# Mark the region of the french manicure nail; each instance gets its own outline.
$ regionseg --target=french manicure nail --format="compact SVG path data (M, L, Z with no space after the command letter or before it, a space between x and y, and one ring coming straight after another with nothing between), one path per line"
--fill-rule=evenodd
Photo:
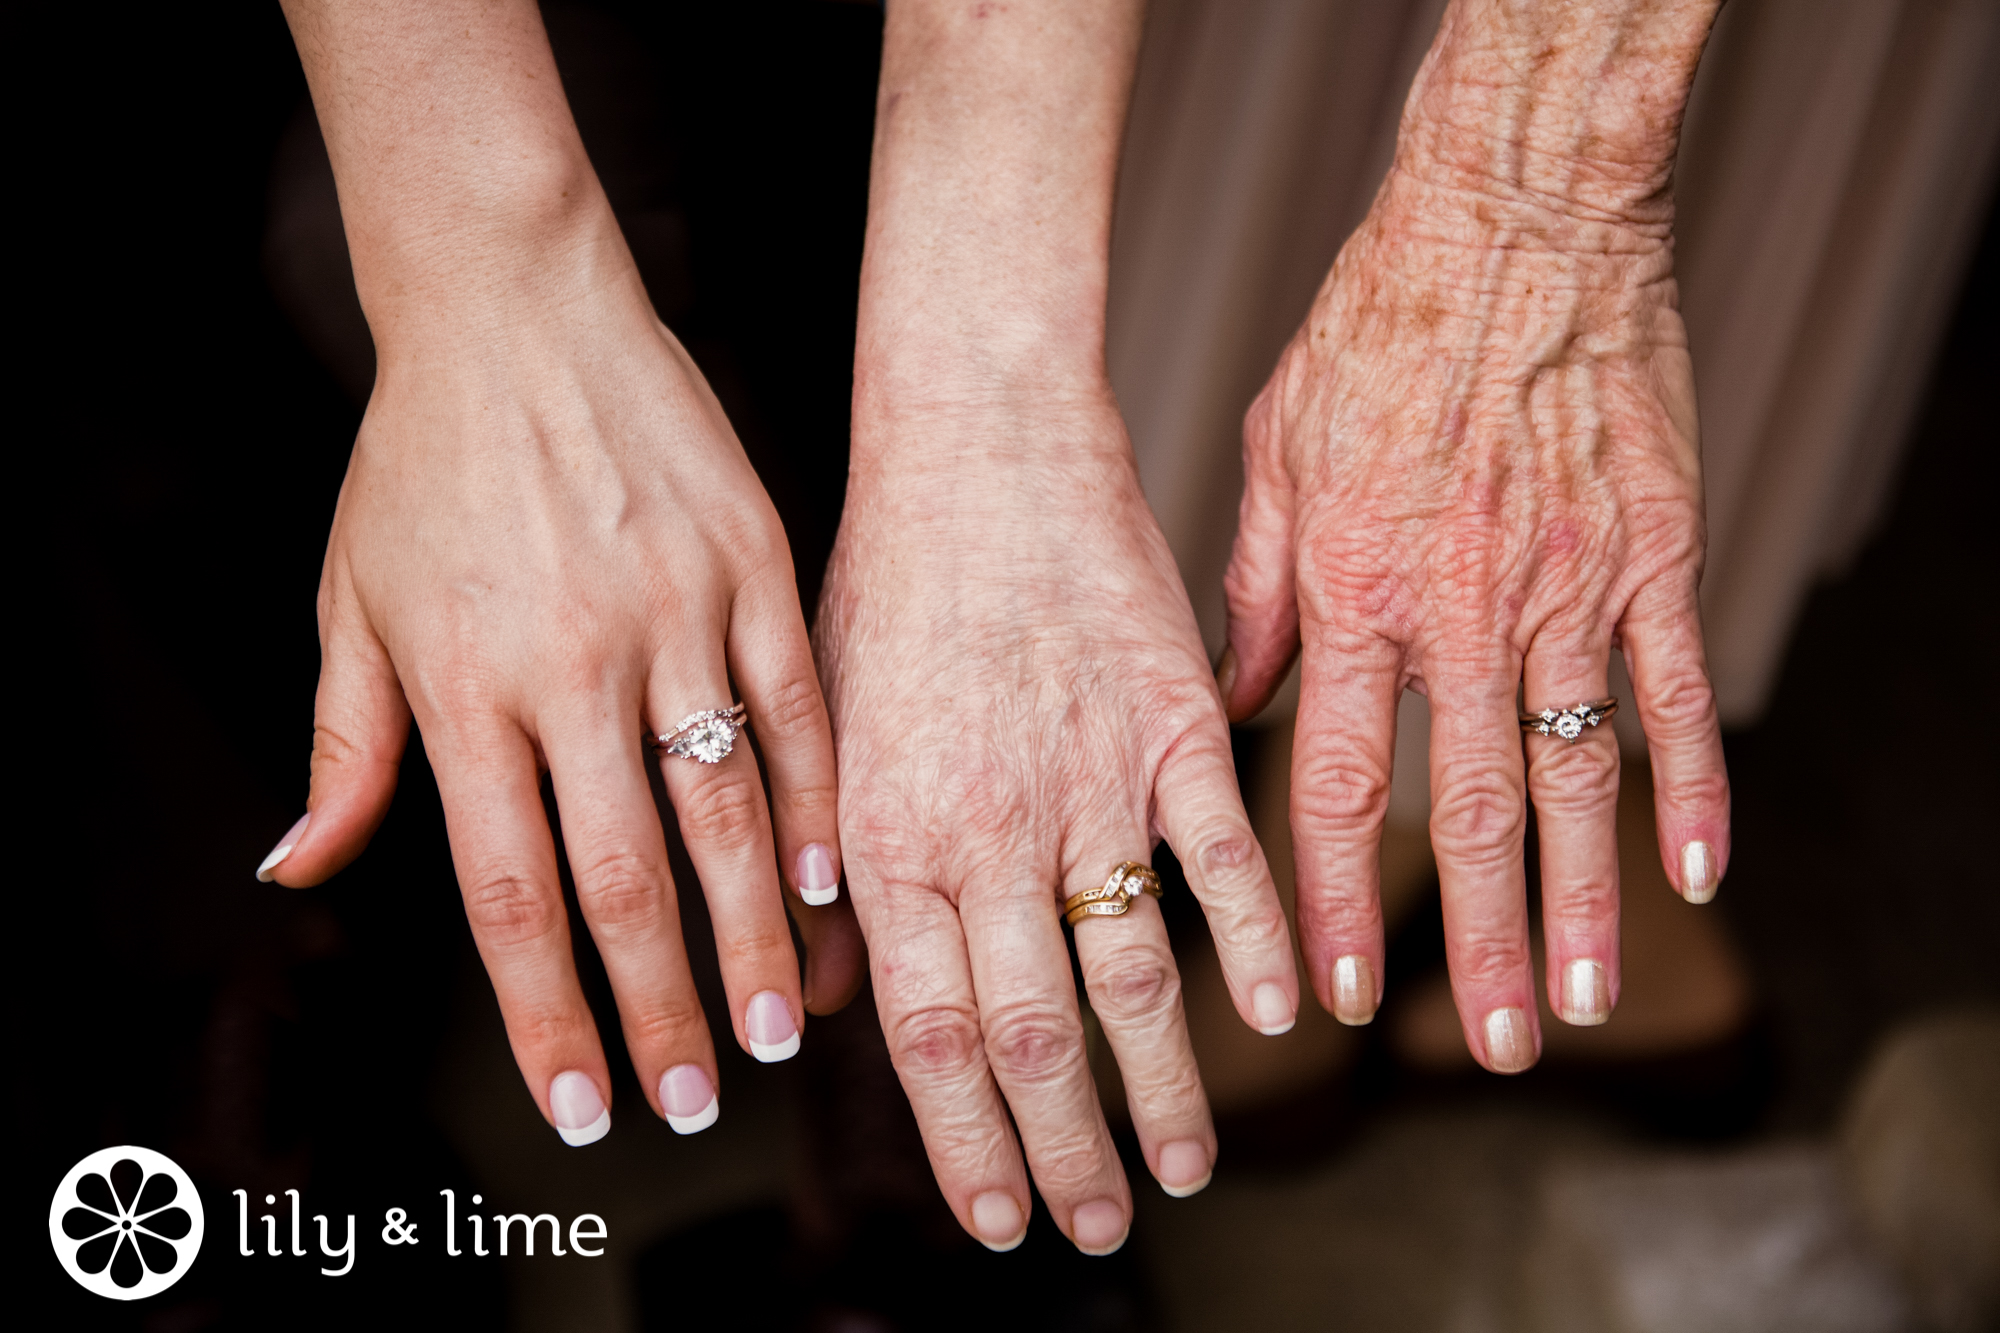
M1363 955L1346 955L1336 960L1333 971L1334 1015L1340 1023L1352 1026L1366 1025L1372 1021L1378 1006L1376 985L1371 961Z
M1073 1242L1081 1252L1094 1256L1110 1255L1122 1247L1129 1233L1130 1224L1122 1208L1112 1200L1095 1200L1079 1206L1072 1215Z
M709 1078L700 1065L682 1064L669 1069L661 1076L658 1092L668 1125L679 1135L694 1134L714 1124L719 1117L719 1101Z
M829 848L819 842L807 845L798 855L796 869L796 881L801 899L808 905L819 906L833 903L839 895L838 882Z
M593 1079L581 1072L569 1071L559 1075L552 1081L549 1091L550 1110L560 1136L566 1144L578 1148L596 1142L608 1133L612 1118Z
M1607 973L1602 964L1592 959L1576 959L1565 967L1562 978L1561 1018L1572 1025L1585 1026L1601 1025L1609 1019L1611 1006Z
M1296 1011L1283 989L1275 982L1266 982L1258 985L1253 992L1253 1009L1258 1029L1263 1035L1276 1036L1289 1031L1296 1022Z
M1238 660L1232 645L1225 648L1216 666L1215 675L1217 685L1226 710L1238 672Z
M990 1191L976 1197L971 1204L972 1220L977 1237L984 1246L995 1252L1008 1252L1019 1246L1025 1237L1027 1227L1020 1205L1011 1195L1000 1191Z
M1685 844L1681 854L1681 892L1686 901L1695 904L1703 904L1712 900L1719 886L1716 859L1712 848L1705 841L1695 840Z
M1158 1180L1165 1193L1176 1198L1188 1197L1204 1189L1212 1177L1212 1168L1206 1147L1197 1141L1183 1140L1165 1144L1159 1149Z
M745 1012L745 1028L752 1054L759 1061L767 1063L787 1060L800 1049L801 1037L785 997L777 991L763 991L752 997Z
M300 818L285 834L259 865L256 872L256 880L267 883L272 882L274 870L290 855L309 824L311 817L310 812Z
M1496 1072L1506 1074L1522 1072L1535 1064L1536 1056L1526 1015L1521 1008L1507 1007L1490 1012L1484 1022L1488 1065Z

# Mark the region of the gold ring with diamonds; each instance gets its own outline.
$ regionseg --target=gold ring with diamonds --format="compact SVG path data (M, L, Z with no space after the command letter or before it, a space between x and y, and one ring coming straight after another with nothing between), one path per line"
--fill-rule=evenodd
M1119 916L1128 911L1133 900L1143 892L1157 898L1162 896L1161 880L1155 871L1142 863L1128 861L1115 868L1101 887L1088 889L1069 897L1064 904L1064 917L1068 924L1075 925L1088 916Z
M727 708L706 710L689 715L671 730L649 739L657 752L708 764L718 763L731 753L738 735L747 725L745 704L738 702Z
M1566 709L1544 709L1537 713L1520 714L1519 720L1522 731L1548 736L1555 736L1575 745L1586 727L1595 728L1614 714L1618 706L1616 697L1590 703L1582 703Z

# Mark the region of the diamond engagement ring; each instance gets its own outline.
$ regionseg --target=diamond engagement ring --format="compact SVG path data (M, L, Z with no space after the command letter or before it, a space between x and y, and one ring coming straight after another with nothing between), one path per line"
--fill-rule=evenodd
M1616 697L1590 703L1582 703L1566 709L1543 709L1539 713L1521 714L1519 720L1522 730L1546 736L1556 736L1574 745L1581 736L1586 726L1595 728L1614 714L1618 706Z
M738 735L747 724L745 706L739 702L727 708L708 710L691 714L669 731L651 739L657 752L709 764L717 763L731 754Z
M1086 890L1071 896L1064 902L1064 917L1068 924L1075 925L1087 916L1118 916L1124 914L1139 894L1146 893L1158 898L1162 895L1160 880L1156 872L1142 863L1127 861L1113 870L1103 886Z

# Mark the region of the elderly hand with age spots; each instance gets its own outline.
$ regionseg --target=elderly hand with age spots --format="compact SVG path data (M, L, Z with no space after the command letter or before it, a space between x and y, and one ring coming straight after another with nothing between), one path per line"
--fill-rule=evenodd
M1608 727L1522 741L1516 707L1564 709L1605 697L1610 651L1624 651L1653 762L1660 847L1672 881L1691 903L1712 898L1728 857L1728 788L1696 604L1704 530L1691 369L1673 283L1670 180L1681 110L1716 7L1712 0L1628 0L1608 5L1456 0L1410 93L1392 171L1245 422L1246 489L1229 581L1230 643L1218 676L1234 719L1264 707L1302 646L1305 659L1291 783L1301 941L1320 1000L1350 1024L1372 1018L1384 983L1377 863L1401 690L1419 688L1430 699L1432 818L1453 987L1469 1048L1486 1068L1509 1074L1532 1066L1540 1050L1524 885L1523 838L1529 801L1538 815L1548 996L1568 1023L1604 1023L1618 999L1617 751Z

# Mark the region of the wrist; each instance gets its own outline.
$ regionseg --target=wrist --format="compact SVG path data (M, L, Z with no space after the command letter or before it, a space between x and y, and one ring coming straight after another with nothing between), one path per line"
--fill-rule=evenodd
M361 210L349 229L357 291L383 361L394 360L399 349L488 327L503 330L561 314L623 276L637 283L621 232L587 162L515 160L502 172L484 173L472 189L445 188L409 207Z
M1720 0L1622 0L1513 6L1490 0L1455 0L1406 103L1395 162L1396 172L1438 194L1498 205L1504 222L1537 223L1552 234L1523 234L1528 243L1568 244L1569 223L1610 225L1663 232L1672 222L1671 176L1686 99Z

